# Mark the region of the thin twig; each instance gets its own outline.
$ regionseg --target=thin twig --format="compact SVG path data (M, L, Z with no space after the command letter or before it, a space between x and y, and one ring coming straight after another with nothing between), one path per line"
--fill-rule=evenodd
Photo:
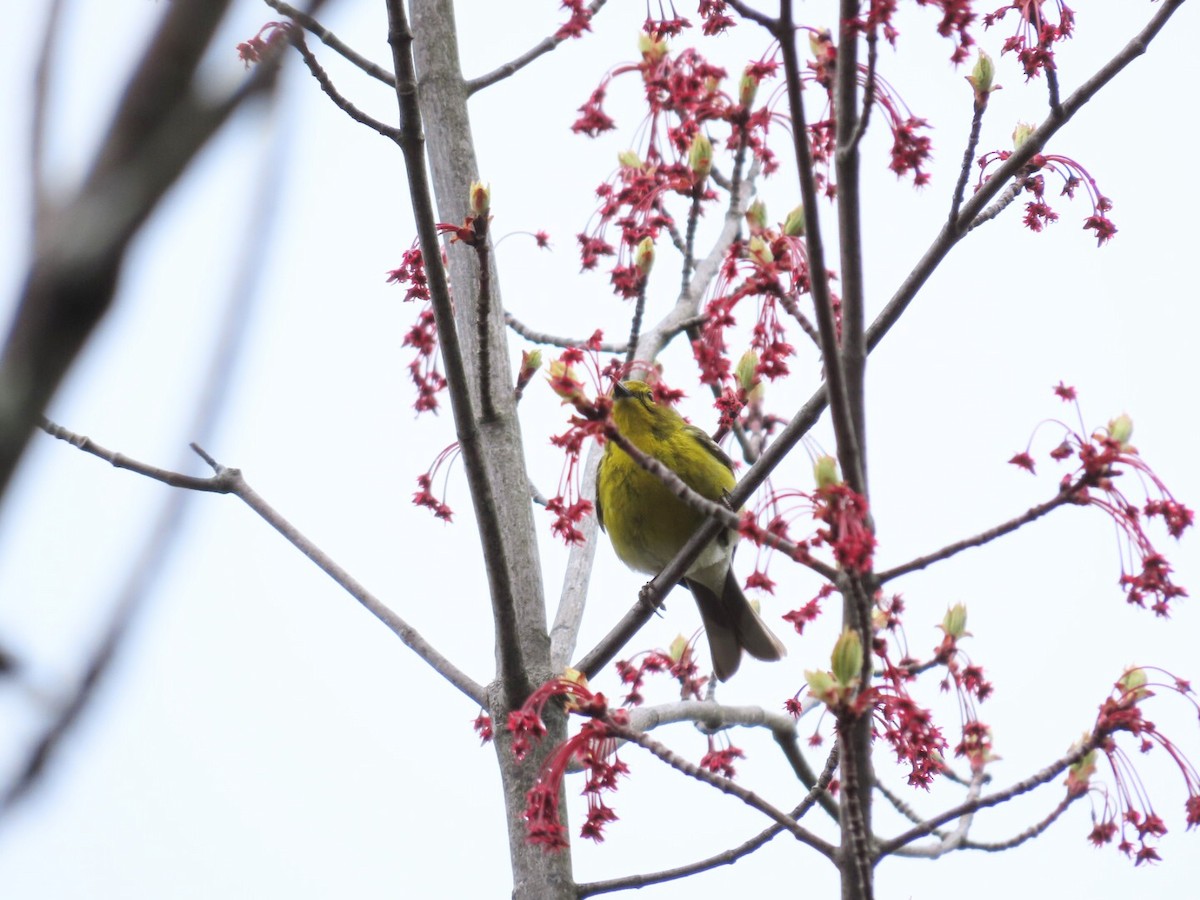
M1056 68L1054 66L1053 61L1044 69L1048 90L1049 102L1049 106L1052 113L1057 113L1061 112L1060 94Z
M297 23L303 28L318 37L325 45L370 76L390 87L395 88L395 79L392 73L362 56L347 45L312 16L305 12L297 9L282 0L263 0L266 4Z
M511 76L543 55L555 49L569 37L566 36L551 35L518 57L486 74L466 81L468 96ZM608 0L593 0L587 9L592 18L605 4Z
M865 85L860 113L851 139L848 146L857 153L868 126L870 117L874 104L877 87L876 82L877 50L878 36L876 27L867 33L866 38L868 50L868 59L865 77Z
M992 204L978 214L967 227L967 233L999 216L1022 192L1025 188L1027 179L1026 173L1019 173Z
M637 348L646 302L646 294L648 279L644 273L639 276L638 289L630 325L630 331L623 371L628 375L632 374L633 364L636 358Z
M986 95L983 102L976 100L973 107L973 116L967 144L964 153L958 178L953 193L948 222L957 223L967 184L974 165L975 154L980 136L982 119L986 108Z
M577 889L577 896L581 898L621 890L635 889L678 879L734 863L752 853L783 832L784 828L779 824L773 824L745 842L720 853L698 861L658 872L629 876L579 885ZM826 789L831 780L837 764L836 750L829 755L825 768L812 788L795 809L789 814L793 820L799 821L818 798L827 796Z
M609 727L616 736L642 747L673 768L682 773L739 799L745 804L767 816L798 840L831 859L837 851L833 845L798 824L794 819L753 792L730 780L717 775L681 757L662 744L643 732L610 722Z
M936 831L940 826L966 815L1004 803L1047 783L1084 757L1096 747L1098 740L1094 735L1039 772L1001 791L964 802L929 819L896 837L882 842L877 846L876 859L880 859L895 852L913 841Z
M1043 819L1008 840L997 842L982 842L964 841L960 849L970 849L988 852L999 852L1014 848L1039 835L1049 828L1074 802L1083 798L1086 793L1067 793L1057 806Z
M727 0L727 5L744 18L758 24L773 33L778 29L779 21L751 7L742 0Z
M399 142L400 133L398 129L379 120L362 111L339 92L328 75L308 48L303 36L303 32L298 29L293 29L289 38L300 54L307 68L319 84L323 92L332 100L334 104L352 119L370 128L393 142Z
M37 57L32 86L29 159L33 242L36 247L48 213L50 205L45 169L46 158L45 141L51 75L55 68L58 30L64 0L52 0L49 6Z
M477 325L476 334L479 359L478 364L481 422L488 423L495 421L497 415L492 394L492 374L490 328L490 318L492 294L490 272L490 249L488 233L488 219L486 213L475 217L475 248L479 271L479 288L477 300Z
M505 322L512 331L534 343L565 348L576 348L588 346L590 338L573 338L548 334L533 330L507 311L504 314ZM672 336L704 323L707 319L703 314L673 324L666 334ZM622 354L627 352L628 346L626 342L602 342L595 347L600 353Z
M934 563L951 557L967 549L984 545L996 539L1038 519L1061 506L1073 503L1076 485L1070 485L1050 500L1032 507L1024 513L981 533L952 543L938 550L879 573L876 576L878 583L882 584L899 576L923 569Z
M189 490L236 495L360 603L442 676L480 706L487 707L485 690L434 649L421 635L334 561L252 489L238 469L223 466L196 443L191 447L214 471L213 477L201 478L159 468L104 448L88 438L46 421L43 427L48 433L114 465L171 486Z

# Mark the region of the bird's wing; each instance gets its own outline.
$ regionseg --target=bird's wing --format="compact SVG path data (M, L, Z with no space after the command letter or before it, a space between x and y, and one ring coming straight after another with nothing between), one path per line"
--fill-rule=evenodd
M602 530L606 530L604 524L602 507L600 498L601 492L599 486L603 475L604 465L608 455L607 452L601 456L597 469L595 488L595 496L594 507L598 524Z
M689 424L684 426L683 430L724 466L732 472L734 468L733 461L711 437L701 429L693 425Z

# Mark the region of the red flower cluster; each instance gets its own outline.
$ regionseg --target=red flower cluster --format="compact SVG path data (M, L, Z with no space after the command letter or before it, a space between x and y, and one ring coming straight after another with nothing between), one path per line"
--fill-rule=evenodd
M943 14L937 28L939 35L953 39L957 45L951 57L953 63L958 64L966 59L969 47L975 43L967 30L975 16L971 9L971 0L917 0L918 6L936 6ZM897 0L870 0L865 14L851 22L863 33L881 33L894 47L899 33L891 23L898 5Z
M1099 247L1112 238L1118 230L1106 214L1112 209L1112 201L1100 192L1095 180L1081 164L1068 157L1051 154L1037 154L1030 161L1025 171L1024 190L1034 196L1027 204L1023 223L1032 231L1041 232L1045 226L1058 220L1058 216L1046 200L1046 189L1044 173L1050 173L1062 178L1062 188L1059 194L1073 200L1080 185L1084 186L1092 206L1092 214L1085 218L1083 229L1095 232ZM1005 161L1012 155L1011 151L990 151L979 158L980 176L976 189L987 180L986 171L990 166Z
M1155 689L1171 691L1184 698L1195 710L1200 709L1189 683L1160 670L1135 668L1126 671L1116 683L1112 695L1101 704L1092 736L1093 743L1108 761L1114 783L1113 792L1092 786L1089 780L1095 769L1094 754L1090 753L1072 768L1067 781L1068 790L1075 794L1094 789L1103 795L1104 801L1100 816L1096 816L1088 839L1098 846L1109 843L1119 835L1118 849L1134 860L1136 865L1160 860L1159 855L1152 842L1167 832L1167 825L1154 809L1145 786L1138 776L1132 758L1117 746L1116 736L1123 731L1139 739L1139 751L1144 754L1159 748L1168 755L1181 774L1187 795L1184 805L1186 827L1200 826L1200 773L1172 741L1160 732L1155 725L1144 717L1140 703L1156 695ZM1156 682L1150 680L1155 674L1165 679Z
M727 736L725 740L726 746L720 748L716 746L716 742L713 735L708 735L708 751L702 758L699 764L702 768L728 779L732 780L737 776L733 763L735 759L745 759L745 752L728 742Z
M1128 440L1132 430L1132 422L1123 415L1087 437L1063 424L1065 437L1048 455L1059 462L1075 457L1078 462L1077 469L1061 478L1060 490L1076 504L1094 506L1106 513L1116 524L1125 541L1120 582L1131 604L1152 609L1157 615L1168 616L1171 599L1188 595L1185 589L1172 582L1170 565L1149 539L1143 524L1145 519L1161 518L1171 536L1177 539L1194 523L1194 512L1175 499L1162 481L1148 466ZM1153 492L1140 507L1130 501L1117 486L1115 479L1127 472L1136 473L1146 493ZM1015 455L1010 462L1033 472L1033 461L1029 451ZM1055 389L1056 394L1075 405L1075 390L1060 383Z
M562 0L561 7L570 11L570 16L567 22L559 27L554 36L560 41L569 38L580 38L584 31L591 31L590 24L592 12L588 9L583 0Z
M525 817L530 842L543 845L547 850L567 850L566 830L562 824L559 806L563 778L572 762L580 763L587 772L583 793L588 797L588 813L580 832L581 836L602 842L604 825L616 820L615 812L603 802L601 794L615 790L618 777L628 774L628 768L617 756L612 724L624 726L628 721L627 713L621 710L609 710L604 694L592 692L580 681L559 677L548 682L534 692L521 708L509 714L508 731L513 735L512 750L518 759L523 759L531 747L531 740L541 740L547 733L543 719L544 708L552 697L565 697L567 711L590 717L578 733L556 748L545 761L536 783L527 795Z
M707 36L719 34L736 25L736 21L726 13L727 3L723 0L700 0L698 12L704 23L702 27L702 33Z
M1056 69L1053 45L1072 36L1074 24L1073 12L1060 0L1053 0L1057 10L1057 21L1052 22L1043 9L1047 0L1013 0L998 10L983 16L984 27L988 28L1004 18L1009 11L1015 11L1018 19L1015 33L1004 42L1001 54L1014 51L1026 74L1027 80L1036 76L1044 69Z
M910 767L908 784L928 789L935 776L943 770L942 755L947 745L940 728L934 724L929 710L921 707L910 697L905 686L898 681L889 686L874 688L864 692L859 699L864 703L871 702L875 711L875 734L888 742L896 753L897 761Z
M718 197L707 185L708 169L694 169L689 156L694 141L711 125L722 124L729 128L728 144L740 158L747 147L769 167L775 164L765 144L765 132L770 116L766 110L752 111L753 91L744 102L721 89L727 73L711 64L693 48L672 55L664 40L689 24L678 16L646 22L640 62L619 67L609 72L583 105L572 130L593 137L616 126L602 108L611 79L633 73L639 74L649 112L640 132L646 136L641 151L622 154L618 173L596 189L600 202L592 227L578 235L583 269L595 268L601 256L617 256L612 278L616 293L624 298L636 295L643 279L631 259L633 250L644 237L657 238L662 228L674 229L677 223L664 202L673 195L689 199L695 216ZM774 70L774 63L752 66L747 77L760 79ZM620 232L614 241L606 235L611 226Z
M437 357L438 340L435 316L433 310L421 251L415 245L404 253L401 265L388 273L387 282L409 285L403 301L421 300L422 304L415 322L405 335L402 344L415 348L416 354L408 366L410 376L417 390L417 398L413 406L417 412L436 411L439 405L437 394L446 388L446 380L439 370Z
M820 588L817 594L802 607L784 614L782 618L792 624L798 634L802 634L805 626L818 618L821 612L821 601L829 597L833 592L834 588L832 584L827 583Z
M458 454L460 449L459 444L455 442L440 452L427 472L417 477L418 489L413 496L413 504L419 507L424 507L430 509L436 517L448 523L452 520L453 511L443 500L434 496L432 492L433 479L442 466L450 464Z
M640 706L645 700L642 692L647 674L667 673L678 682L680 699L702 699L704 688L709 679L700 673L694 654L694 641L685 641L681 636L672 647L672 652L656 650L638 655L637 662L618 660L616 666L622 684L629 687L623 702L625 706Z
M270 21L265 24L256 35L245 41L238 44L236 48L239 57L244 63L247 68L262 61L267 52L273 44L289 39L290 33L293 26L290 22Z
M565 451L566 461L556 495L547 501L547 509L555 518L550 530L569 544L583 543L584 537L576 525L593 510L593 504L581 496L580 474L582 449L589 436L602 441L610 420L611 399L600 387L601 383L614 380L620 367L620 361L615 359L602 372L598 356L602 333L596 330L585 348L568 348L550 365L548 380L553 391L574 408L567 431L549 438L552 445ZM593 379L596 399L588 398L575 366L585 365Z
M868 501L844 483L821 488L817 492L818 504L814 509L814 518L826 523L827 527L818 530L814 547L823 542L832 547L837 564L847 571L861 574L871 571L876 540L868 524Z

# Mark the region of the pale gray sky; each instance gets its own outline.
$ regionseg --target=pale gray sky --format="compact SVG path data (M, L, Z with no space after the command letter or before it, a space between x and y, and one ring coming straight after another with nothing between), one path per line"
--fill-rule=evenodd
M476 710L234 498L197 496L164 573L99 699L35 798L0 826L0 883L11 898L508 897L510 881L494 755L469 730ZM133 250L116 306L49 411L60 423L143 460L174 466L187 446L196 396L267 159L282 158L275 232L261 250L261 281L234 387L210 449L479 682L492 677L491 628L464 481L455 469L447 498L459 517L449 528L409 505L416 477L454 437L450 417L414 419L401 339L415 312L384 279L414 237L398 151L333 108L299 65L292 65L276 110L246 110L169 197ZM1036 479L1006 464L1041 420L1068 413L1049 389L1061 379L1078 387L1089 429L1126 410L1135 420L1134 444L1183 502L1200 503L1200 431L1195 422L1197 304L1192 221L1200 192L1188 167L1198 137L1190 96L1200 74L1192 46L1199 22L1193 6L1049 148L1082 161L1113 200L1118 237L1101 250L1082 229L1083 201L1055 203L1061 221L1041 236L1023 230L1016 207L966 241L931 281L870 363L870 464L883 567L1002 521L1052 494L1060 473L1043 464ZM1111 525L1092 510L1067 509L1012 538L895 585L909 600L908 640L927 650L947 604L967 602L974 638L965 646L997 685L980 716L995 727L997 787L1020 779L1058 756L1086 729L1123 665L1152 662L1195 678L1195 601L1179 601L1169 623L1127 606L1117 585L1120 547ZM627 311L597 274L579 276L573 238L593 211L593 191L635 139L634 82L610 92L620 131L593 141L569 134L576 110L610 65L633 58L643 5L609 3L586 40L570 44L472 101L483 176L493 187L494 232L549 230L552 255L515 236L498 247L506 306L547 333L624 332ZM97 631L167 489L37 435L0 514L0 638L27 663L36 694L0 685L0 766L10 766ZM890 860L879 869L880 898L1004 898L1068 884L1079 896L1189 898L1200 875L1195 837L1183 834L1180 780L1161 753L1138 761L1171 832L1162 842L1163 865L1136 870L1114 851L1090 848L1087 804L1079 804L1044 837L1002 857L961 853L934 863ZM940 227L970 118L969 91L934 31L935 14L906 5L899 54L881 53L880 70L935 131L934 182L919 193L887 172L883 138L867 141L867 290L873 310L881 306ZM620 817L604 845L576 844L576 875L585 881L684 863L750 837L763 823L733 800L664 771L644 753L623 751L633 773L612 801ZM68 3L52 106L52 173L68 190L160 5L146 0ZM27 89L44 4L11 10L0 67L11 92L0 149L9 226L0 232L0 287L5 313L19 290L27 247ZM720 897L792 882L806 897L834 896L833 869L782 838L737 866L641 892L645 897ZM536 42L561 19L552 0L511 4L459 2L465 70L479 75ZM1158 8L1151 3L1089 4L1059 59L1064 92L1079 84ZM776 667L747 665L722 698L777 708L827 656L836 624L830 615ZM1014 122L1041 118L1045 92L997 52L1008 27L976 35L997 56L999 91L985 122L981 148L1006 147ZM602 545L580 646L589 646L632 602L640 582ZM535 381L522 406L530 468L551 492L562 460L546 440L564 421L556 398ZM383 4L330 3L327 25L368 57L388 61ZM739 734L744 782L787 807L798 794L765 736ZM233 47L276 14L252 0L240 0L209 71L215 85L244 77ZM1059 801L1055 785L1018 805L978 816L974 838L1010 837ZM1168 697L1146 714L1198 758L1200 737L1192 710ZM393 116L394 98L322 53L343 91L379 117ZM676 595L636 644L650 647L697 627L690 599ZM812 579L776 560L777 598L764 600L768 616L799 605L817 589ZM707 51L733 73L767 44L749 25ZM818 370L811 352L796 360L797 382L769 390L775 409L786 416L810 391ZM1200 590L1194 535L1180 544L1161 538L1183 585ZM565 557L539 512L547 596L556 598ZM796 203L794 183L784 173L762 187L774 218ZM698 759L703 739L682 726L662 733L680 753ZM651 287L651 317L672 302L671 264ZM682 383L692 376L685 347L672 347L664 361ZM926 813L956 800L942 788L913 800ZM808 487L807 460L799 459L776 482ZM802 3L803 21L827 25L829 4ZM953 743L955 712L929 688ZM714 414L693 398L686 411L707 426ZM1044 425L1035 445L1044 454L1057 440ZM880 775L903 781L880 752Z

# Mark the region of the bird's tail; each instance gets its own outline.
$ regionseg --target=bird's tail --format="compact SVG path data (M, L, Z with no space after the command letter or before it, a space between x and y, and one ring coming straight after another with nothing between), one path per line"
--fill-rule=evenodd
M783 643L771 631L743 594L732 568L727 568L721 596L695 579L684 579L697 603L708 639L714 670L720 681L727 681L738 669L743 649L757 659L768 661L779 660L787 654Z

